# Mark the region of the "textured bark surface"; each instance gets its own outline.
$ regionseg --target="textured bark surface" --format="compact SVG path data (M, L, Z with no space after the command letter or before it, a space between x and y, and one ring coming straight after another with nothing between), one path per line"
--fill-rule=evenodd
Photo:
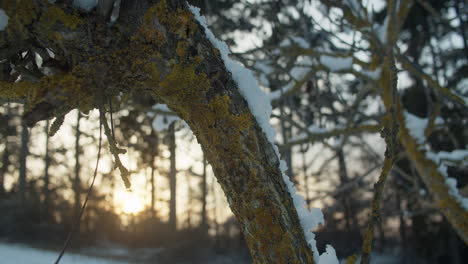
M27 185L27 165L26 167L28 152L29 154L29 132L28 128L25 123L22 123L21 138L21 143L19 161L19 190L18 190L21 203L21 206L24 206L25 204L27 188L26 183Z
M437 207L446 218L463 241L468 245L468 211L465 210L462 205L452 194L446 182L446 178L439 170L437 165L427 157L411 134L407 126L401 103L399 97L395 108L397 121L400 125L400 130L398 136L399 141L404 148L409 158L415 167L422 180L430 192L433 197ZM385 69L378 83L384 88L389 81L388 76L388 69ZM382 98L386 108L390 110L389 97L389 93L383 93Z
M462 205L452 194L446 182L446 177L438 170L438 166L431 160L426 157L424 153L420 150L416 141L410 134L407 128L405 126L400 133L400 141L418 172L426 186L432 195L437 206L447 220L452 226L461 239L468 245L468 211L465 210ZM404 122L404 117L401 111L397 114L400 121Z
M313 254L306 242L293 202L279 168L279 161L272 146L252 115L230 74L226 69L217 49L207 40L203 30L187 8L185 1L123 1L120 16L116 24L111 27L96 14L79 15L68 6L54 6L44 1L22 0L0 5L9 14L25 9L38 19L30 20L13 17L5 33L6 41L1 47L11 46L16 41L27 43L38 40L42 47L50 47L56 54L55 59L47 58L46 63L54 62L56 74L29 81L14 83L5 79L0 83L0 97L25 101L29 110L26 116L30 124L49 117L61 115L75 108L85 111L99 106L102 97L115 97L120 94L146 94L167 105L189 124L197 138L225 193L231 208L240 224L255 263L313 263ZM29 28L36 29L33 33Z
M424 152L410 133L405 120L403 112L404 110L399 97L395 102L396 119L400 126L398 137L399 141L405 150L409 158L434 199L436 206L446 218L456 232L464 242L468 245L468 212L451 192L446 182L446 178L439 170L438 166L432 160L428 159ZM375 50L381 54L385 54L395 46L404 21L405 21L414 2L413 0L402 2L402 5L397 5L394 1L390 7L396 8L398 6L395 16L392 16L387 31L387 42L385 47L376 47L380 45L372 44ZM381 95L382 100L387 111L392 107L391 92L384 87L389 87L391 72L391 68L384 63L382 69L382 73L380 77L377 81ZM451 94L447 89L441 87L435 82L431 80L426 74L420 76L447 97L452 99L455 102L460 102L460 98ZM410 66L407 61L398 56L397 58L403 67L414 74L418 71ZM376 59L380 57L376 56Z
M169 182L170 190L169 223L170 228L172 231L176 231L177 227L176 200L177 196L176 192L177 180L176 175L177 177L176 164L176 150L175 127L175 123L173 123L169 126L168 135L169 146L170 158L170 163Z

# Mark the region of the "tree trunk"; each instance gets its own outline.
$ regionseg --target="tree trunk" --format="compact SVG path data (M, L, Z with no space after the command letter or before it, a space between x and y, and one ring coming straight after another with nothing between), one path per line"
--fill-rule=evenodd
M310 203L311 199L310 198L309 183L309 179L308 170L306 162L306 157L307 149L302 144L301 146L302 166L303 176L304 186L305 198L306 200L307 208L310 209Z
M19 162L19 192L20 202L24 207L26 200L26 191L27 163L26 165L28 153L29 133L28 128L25 122L22 122L21 141L20 153Z
M4 148L2 158L2 166L0 169L0 197L2 197L5 193L5 177L8 171L8 168L10 164L8 135L9 133L9 129L10 123L9 125L10 119L10 104L8 103L6 107L5 119L5 123L4 125L5 129L4 140Z
M73 219L78 219L80 214L81 208L81 185L80 172L81 168L80 161L80 135L81 137L80 124L81 114L78 110L75 131L75 160L74 177L72 181L72 187L74 194L74 200ZM79 233L80 231L79 222L75 232Z
M4 185L6 173L7 173L10 162L9 157L9 149L7 136L5 136L5 140L4 145L5 145L2 157L2 166L0 169L0 197L4 195L5 193L5 187Z
M169 182L170 188L170 204L169 225L171 230L174 231L177 229L176 204L176 196L177 198L176 189L176 173L177 175L176 166L176 153L175 130L175 123L172 123L169 127L168 134L169 140L170 162Z
M188 230L189 229L191 229L192 225L192 204L193 200L192 193L192 188L190 183L191 181L191 173L186 173L187 200L187 204L186 209L187 217L186 221Z
M287 145L288 139L292 138L291 137L291 126L286 120L285 116L288 115L285 110L285 103L282 99L280 102L280 123L283 146L281 148L281 156L286 163L288 167L288 169L286 172L291 181L297 184L297 179L295 179L294 175L292 157L293 153L292 152L292 146Z
M10 18L12 23L30 23L23 28L46 28L46 32L34 32L41 35L41 44L49 46L57 52L56 59L65 56L72 65L66 73L47 77L47 81L34 83L26 81L5 84L0 82L0 97L26 99L32 110L26 116L29 124L77 108L99 107L100 98L125 94L141 93L151 95L159 102L164 103L186 121L196 136L227 198L229 204L240 225L255 263L314 263L312 251L308 244L289 190L279 166L279 159L273 146L254 117L231 74L226 68L219 52L207 38L203 28L195 19L184 0L162 0L151 6L152 1L130 1L123 1L120 15L117 22L120 26L104 32L107 24L98 26L99 19L76 18L71 9L65 9L65 16L72 17L64 23L69 30L77 34L61 33L63 16L59 18L31 20L18 20L14 15ZM41 1L41 7L33 12L45 12L50 4ZM57 45L56 35L66 35L66 40ZM5 6L8 15L17 11L11 7ZM97 45L99 49L89 53L89 48ZM6 42L17 41L8 35ZM51 16L57 12L49 12L43 16ZM17 93L2 93L6 89ZM30 89L38 92L30 96ZM23 89L26 82L28 89ZM56 27L49 23L61 25ZM69 51L72 55L61 51Z
M408 258L407 246L407 242L406 227L404 216L403 206L401 198L401 190L400 192L398 185L396 188L396 201L397 209L399 217L399 234L400 238L401 254L401 258L402 264L406 264L408 262L407 258Z
M351 191L347 191L340 194L341 198L341 202L343 206L345 215L346 226L348 231L353 230L359 230L358 221L353 207L354 201L351 194ZM339 167L339 174L341 182L341 186L346 186L349 182L349 178L347 170L346 162L343 150L342 148L337 150L338 163Z
M50 156L49 151L49 132L48 134L49 126L49 121L46 121L45 132L46 139L45 146L44 167L44 180L43 193L44 197L43 204L43 213L42 215L44 220L46 220L46 221L50 219L50 198L49 177Z
M214 247L215 249L219 247L220 245L220 231L218 219L218 212L217 201L218 201L216 193L216 187L215 180L216 179L212 178L211 186L212 198L213 217L214 231L215 235L213 236L215 237L214 242Z
M205 155L203 152L203 164L202 183L202 202L201 221L201 225L204 232L207 232L208 226L207 221L206 208L207 202L206 204L207 194L207 176L206 169L207 165Z
M151 164L151 176L150 180L151 190L151 218L154 219L156 218L156 209L155 190L155 163L154 165L155 160L153 157Z

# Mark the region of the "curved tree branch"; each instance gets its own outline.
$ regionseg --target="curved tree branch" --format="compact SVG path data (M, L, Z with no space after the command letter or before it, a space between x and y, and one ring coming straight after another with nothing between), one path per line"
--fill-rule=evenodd
M163 0L154 5L150 5L151 1L123 1L119 18L114 26L110 26L98 16L93 14L81 15L67 6L56 6L44 1L22 0L2 2L1 7L9 14L16 12L29 12L38 19L26 20L19 16L12 18L6 32L7 45L15 45L15 37L19 35L21 41L33 42L44 48L49 47L68 67L68 71L41 78L36 82L21 81L14 83L4 81L0 85L0 97L23 99L29 107L27 117L31 125L42 119L61 115L75 108L85 111L96 107L98 97L117 97L121 94L146 94L167 105L189 124L201 145L226 195L231 208L239 222L255 263L314 263L313 253L306 240L292 199L282 175L274 148L254 118L231 75L226 69L217 49L207 39L203 30L189 10L185 1Z

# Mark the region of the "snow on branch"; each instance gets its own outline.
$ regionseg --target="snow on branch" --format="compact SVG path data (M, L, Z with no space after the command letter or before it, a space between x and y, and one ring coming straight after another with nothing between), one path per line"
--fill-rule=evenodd
M322 212L318 208L314 208L310 211L307 209L305 200L301 195L297 194L294 185L284 173L287 169L286 163L280 159L278 147L274 144L275 132L269 121L272 111L272 107L270 101L266 95L260 88L251 71L238 62L232 60L229 56L230 51L225 43L217 39L208 27L206 23L206 19L200 15L200 9L196 7L190 6L190 9L197 20L205 30L206 36L219 51L224 62L227 70L231 72L232 76L238 87L241 94L246 100L250 110L269 141L272 145L280 162L280 169L284 180L293 199L306 240L311 248L316 262L320 264L338 264L338 260L335 252L331 246L328 246L326 252L319 256L316 245L315 236L312 232L319 224L323 224L324 220Z
M468 150L462 149L464 150L456 150L449 152L442 151L437 153L429 151L426 153L426 157L434 162L438 166L438 170L445 178L445 182L449 189L450 194L461 204L464 209L468 211L468 198L461 196L461 195L457 187L457 180L454 178L448 176L447 169L447 164L452 165L457 163L461 163L466 167L468 164Z
M0 31L4 31L8 24L9 17L8 16L4 10L2 9L0 9Z
M461 204L464 209L468 211L468 198L461 196L457 187L457 180L454 178L448 176L447 165L456 165L461 163L466 166L468 163L468 150L456 150L449 152L443 151L439 152L427 151L426 152L425 156L430 160L436 164L438 172L445 177L445 182L449 189L450 194ZM428 124L428 118L420 118L405 111L404 114L407 129L408 129L410 134L415 140L420 145L425 143L426 141L425 131Z
M97 6L98 2L98 0L74 0L72 5L78 8L82 9L88 12L95 8Z
M415 139L418 144L424 144L426 140L425 134L425 130L428 124L428 119L426 118L420 118L410 113L405 111L404 114L406 125L409 131L411 136Z
M318 127L314 125L309 126L306 133L302 133L290 139L287 143L287 145L294 145L317 141L335 136L347 134L370 133L375 133L381 131L381 125L374 124L376 125L363 125L355 127L336 127L333 129L329 129Z
M353 58L351 57L340 57L323 55L321 56L320 57L320 63L326 67L331 71L339 71L343 70L350 69L353 63Z

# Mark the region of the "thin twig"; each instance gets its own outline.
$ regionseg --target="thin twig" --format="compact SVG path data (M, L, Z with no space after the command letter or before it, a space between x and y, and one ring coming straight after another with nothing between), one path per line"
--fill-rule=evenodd
M109 109L110 115L111 130L113 139L115 140L114 126L113 119L113 110L112 103L112 99L110 96L109 101L109 105L110 111Z
M77 229L79 225L80 221L85 209L89 199L90 195L91 192L95 182L99 165L101 151L102 145L102 119L100 119L99 132L99 140L97 157L96 164L93 176L92 181L88 189L85 200L81 208L80 213L77 219L75 219L75 222L71 230L68 234L67 238L61 251L56 261L55 260L55 264L59 264L59 263L65 252L70 242L73 235ZM100 115L104 115L102 111L100 111Z
M395 110L397 91L397 73L393 53L390 51L386 58L388 67L389 81L388 87L384 87L384 89L389 89L388 93L391 104L391 106L384 120L384 128L382 132L382 137L385 139L386 145L385 157L383 167L381 173L377 182L374 186L374 195L372 203L372 208L368 225L364 235L362 249L361 264L368 264L370 261L370 255L372 248L373 237L375 226L380 220L380 205L383 195L384 186L388 175L392 168L396 156L398 135L398 125Z

